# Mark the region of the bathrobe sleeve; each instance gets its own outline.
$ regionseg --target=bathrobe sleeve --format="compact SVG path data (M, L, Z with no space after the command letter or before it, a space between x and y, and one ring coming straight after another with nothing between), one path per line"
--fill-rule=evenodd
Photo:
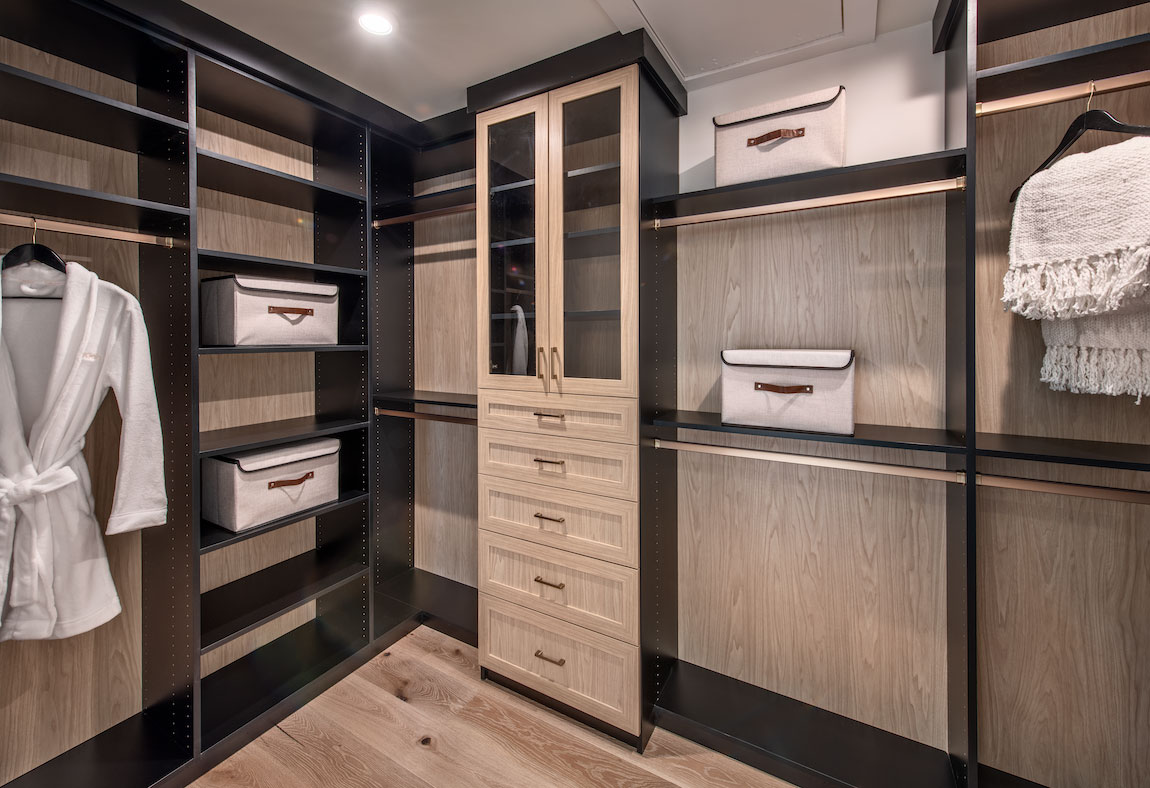
M106 354L105 382L115 393L122 420L119 463L113 507L107 525L107 534L121 533L165 523L167 519L167 505L162 435L145 322L138 302L129 298L119 321L118 329Z

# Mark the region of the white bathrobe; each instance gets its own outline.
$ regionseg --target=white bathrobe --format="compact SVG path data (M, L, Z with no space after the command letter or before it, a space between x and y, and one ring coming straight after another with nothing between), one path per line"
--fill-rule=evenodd
M67 276L40 263L9 268L0 275L0 493L0 640L66 638L92 629L115 617L121 610L94 511L90 479L82 451L85 435L109 388L114 390L123 421L116 491L106 533L115 534L164 523L167 517L162 438L145 326L139 303L129 294L74 263L67 263Z

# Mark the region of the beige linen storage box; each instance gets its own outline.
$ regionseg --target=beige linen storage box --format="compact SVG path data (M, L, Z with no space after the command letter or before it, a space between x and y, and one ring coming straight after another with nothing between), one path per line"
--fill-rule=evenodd
M792 350L722 350L721 418L724 423L769 428L850 435L854 433L854 387L855 359L853 350Z
M205 519L229 530L236 532L335 500L339 495L339 463L340 441L334 438L324 438L203 460L202 512Z
M314 345L338 343L339 286L332 284L233 275L201 281L201 322L202 344L224 346L247 345Z
M846 95L844 87L838 86L714 117L716 186L721 186L843 166L845 151L845 117Z

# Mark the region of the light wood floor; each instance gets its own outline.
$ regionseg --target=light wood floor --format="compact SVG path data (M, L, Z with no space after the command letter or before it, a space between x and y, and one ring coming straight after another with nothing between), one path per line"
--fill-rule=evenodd
M423 626L197 781L192 788L399 788L453 788L479 786L490 788L571 788L575 786L646 788L681 786L685 788L790 788L787 784L666 731L657 729L642 757L621 744L489 682L480 681L476 649Z

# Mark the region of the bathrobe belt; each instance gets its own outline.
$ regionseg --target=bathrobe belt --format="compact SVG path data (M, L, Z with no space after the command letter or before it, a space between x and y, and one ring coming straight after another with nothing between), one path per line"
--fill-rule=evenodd
M67 455L43 471L15 479L0 477L0 554L10 555L14 571L5 574L11 577L11 586L8 603L13 608L41 601L47 604L53 623L55 619L54 596L52 592L53 558L51 523L35 515L30 506L23 524L34 529L30 539L22 542L28 553L15 556L15 513L17 507L27 506L37 499L78 481L78 476L68 464L82 451L82 443L75 446ZM37 593L38 586L44 589L43 595ZM3 589L0 585L0 601L3 599ZM1 585L7 577L0 577Z

